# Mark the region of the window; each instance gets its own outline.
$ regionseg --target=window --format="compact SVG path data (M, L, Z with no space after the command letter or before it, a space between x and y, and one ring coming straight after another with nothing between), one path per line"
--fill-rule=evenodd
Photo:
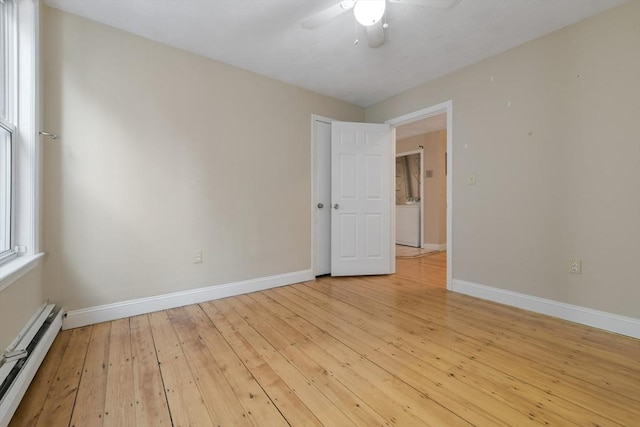
M15 4L11 1L0 2L0 262L14 255L13 250L13 205L12 201L13 189L13 143L16 125L15 121L16 115L15 109L16 107L15 96L17 92L15 75L14 71L17 64L15 44L16 38L16 23Z
M40 170L38 136L38 15L41 1L0 0L0 292L36 265L42 255L38 249L39 221L39 178Z

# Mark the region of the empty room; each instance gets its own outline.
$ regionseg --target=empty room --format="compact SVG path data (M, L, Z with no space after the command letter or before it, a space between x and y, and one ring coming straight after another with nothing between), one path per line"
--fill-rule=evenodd
M640 0L0 0L0 427L47 426L640 426Z

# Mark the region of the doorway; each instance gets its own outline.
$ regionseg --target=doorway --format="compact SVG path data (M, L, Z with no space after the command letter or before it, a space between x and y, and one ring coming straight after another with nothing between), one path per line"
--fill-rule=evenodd
M453 152L453 133L452 126L453 122L452 101L448 101L385 121L395 129L397 150L407 150L407 146L398 142L409 137L411 132L415 135L425 132L425 125L436 123L437 130L442 130L445 134L443 143L444 151L444 159L437 154L436 159L440 159L444 172L444 183L446 187L442 199L445 209L444 216L446 225L442 231L446 239L446 244L439 244L433 243L434 246L429 246L428 238L424 235L423 245L424 249L446 250L446 288L452 290L453 264L453 255L454 251L452 239L453 231L452 215L453 211L453 187L452 182L453 170L452 166ZM426 159L430 156L424 153L425 163L423 177L427 183L430 167ZM426 233L429 217L425 215L424 230ZM424 203L429 204L429 197L425 197L423 192ZM431 173L432 178L436 172L435 167ZM428 207L424 207L424 211L428 211Z
M331 273L331 176L330 170L331 158L330 140L331 136L331 119L322 116L312 115L312 156L311 163L312 175L311 208L312 212L311 253L312 268L314 276L326 275Z
M311 170L312 174L311 199L312 206L311 249L312 273L316 276L329 274L333 276L393 274L395 267L395 254L393 242L395 238L393 200L393 156L395 145L390 126L386 124L360 123L336 121L312 114Z

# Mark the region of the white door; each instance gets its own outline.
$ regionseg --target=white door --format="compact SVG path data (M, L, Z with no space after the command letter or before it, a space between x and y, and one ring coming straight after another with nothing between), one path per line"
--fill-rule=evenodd
M390 125L338 122L333 121L331 127L331 195L332 199L331 214L331 274L335 276L389 274L394 272L393 219L391 197L395 182L393 173L395 158L392 154L393 146Z
M318 119L313 119L314 147L314 194L315 198L313 207L315 218L315 259L314 274L317 276L331 273L331 165L331 122Z

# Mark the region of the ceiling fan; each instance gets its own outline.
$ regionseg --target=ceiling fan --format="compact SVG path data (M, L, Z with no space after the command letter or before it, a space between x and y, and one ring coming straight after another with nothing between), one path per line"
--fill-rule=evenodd
M381 46L385 40L384 30L388 28L388 24L382 21L386 10L386 3L399 4L440 8L453 8L462 0L343 0L338 3L311 16L299 23L303 28L311 30L327 23L346 12L352 9L356 20L366 28L368 43L369 47L374 48ZM357 45L358 40L354 41Z

